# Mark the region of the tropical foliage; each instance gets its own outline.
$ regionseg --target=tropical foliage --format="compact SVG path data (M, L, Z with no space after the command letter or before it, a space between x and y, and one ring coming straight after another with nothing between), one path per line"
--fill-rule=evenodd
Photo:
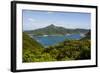
M81 60L90 59L91 57L91 42L89 36L90 35L88 32L88 35L82 39L78 40L66 40L60 43L53 46L45 47L44 47L36 41L34 39L30 38L30 37L27 33L23 32L23 62L39 62L54 61L59 61L74 60Z

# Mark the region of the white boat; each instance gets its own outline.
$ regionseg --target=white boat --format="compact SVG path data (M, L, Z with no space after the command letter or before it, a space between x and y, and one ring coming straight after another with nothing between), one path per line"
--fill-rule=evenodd
M81 37L85 37L85 34L80 34Z
M66 36L72 35L70 34L66 34Z
M45 37L49 35L43 35Z

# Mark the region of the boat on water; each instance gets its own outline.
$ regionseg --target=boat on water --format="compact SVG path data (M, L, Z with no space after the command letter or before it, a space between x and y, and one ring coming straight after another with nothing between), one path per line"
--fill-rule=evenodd
M85 34L80 34L81 37L85 37Z
M45 37L49 35L43 35Z
M72 35L70 34L66 34L66 36Z

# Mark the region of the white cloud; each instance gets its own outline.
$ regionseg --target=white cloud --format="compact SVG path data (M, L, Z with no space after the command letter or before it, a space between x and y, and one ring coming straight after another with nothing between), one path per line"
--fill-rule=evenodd
M51 11L47 12L47 14L51 14L55 12L49 12Z
M32 18L27 19L31 22L35 22L36 20Z

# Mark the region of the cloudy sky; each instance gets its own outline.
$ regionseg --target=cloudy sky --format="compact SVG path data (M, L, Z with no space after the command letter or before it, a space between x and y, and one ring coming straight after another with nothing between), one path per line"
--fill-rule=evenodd
M58 12L44 11L39 11L27 10L23 10L23 30L35 30L36 29L45 27L51 24L53 24L57 26L61 26L67 28L73 28L73 29L77 28L90 29L91 19L91 14L87 13L82 13L68 12Z

